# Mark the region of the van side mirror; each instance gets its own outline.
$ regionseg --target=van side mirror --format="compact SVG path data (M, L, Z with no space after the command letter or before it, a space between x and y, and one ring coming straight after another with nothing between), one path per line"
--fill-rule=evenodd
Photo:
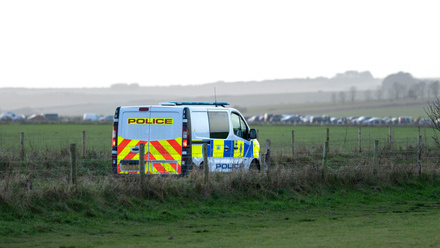
M249 134L250 139L256 139L257 137L257 131L255 129L251 129L250 132L250 136Z

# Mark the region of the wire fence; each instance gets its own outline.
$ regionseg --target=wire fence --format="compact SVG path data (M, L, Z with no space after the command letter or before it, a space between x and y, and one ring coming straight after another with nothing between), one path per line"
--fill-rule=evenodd
M380 173L397 166L408 168L417 173L423 173L440 172L440 155L436 146L426 130L410 129L411 135L403 138L387 128L366 131L361 129L340 129L332 134L332 129L328 129L322 134L309 134L305 138L303 133L292 130L272 134L268 133L261 133L263 137L260 141L260 158L268 170L277 167L287 170L308 166L322 171L340 170L347 167L356 168L367 168L373 172ZM0 187L7 189L17 187L36 188L50 184L65 183L70 183L74 180L103 180L107 177L112 176L111 141L106 131L100 134L81 132L55 133L51 135L35 133L13 132L0 132ZM75 158L75 169L72 168L72 154ZM71 152L71 144L76 144L75 152Z

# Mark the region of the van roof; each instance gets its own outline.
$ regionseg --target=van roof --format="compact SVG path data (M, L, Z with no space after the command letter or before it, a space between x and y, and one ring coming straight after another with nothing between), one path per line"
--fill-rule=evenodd
M160 105L165 106L176 106L185 105L202 106L222 106L231 105L227 102L166 102L164 103L160 103Z

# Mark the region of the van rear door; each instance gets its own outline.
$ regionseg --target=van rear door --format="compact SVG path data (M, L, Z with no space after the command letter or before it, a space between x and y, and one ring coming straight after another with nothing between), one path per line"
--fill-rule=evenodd
M182 129L183 125L182 121L183 117L183 108L177 107L162 107L159 106L151 108L150 127L148 147L148 154L147 165L149 168L149 173L154 174L181 174L182 149Z
M139 173L139 144L145 143L145 155L146 167L145 174L181 174L182 146L182 116L183 112L182 108L151 106L149 107L131 107L121 108L119 121L118 140L118 174L134 174Z

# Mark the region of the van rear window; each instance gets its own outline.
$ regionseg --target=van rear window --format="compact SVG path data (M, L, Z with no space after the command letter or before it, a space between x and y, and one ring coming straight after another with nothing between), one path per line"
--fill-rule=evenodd
M215 111L217 112L208 112L209 121L210 133L210 138L226 139L229 135L229 124L228 113L226 112L219 112Z

